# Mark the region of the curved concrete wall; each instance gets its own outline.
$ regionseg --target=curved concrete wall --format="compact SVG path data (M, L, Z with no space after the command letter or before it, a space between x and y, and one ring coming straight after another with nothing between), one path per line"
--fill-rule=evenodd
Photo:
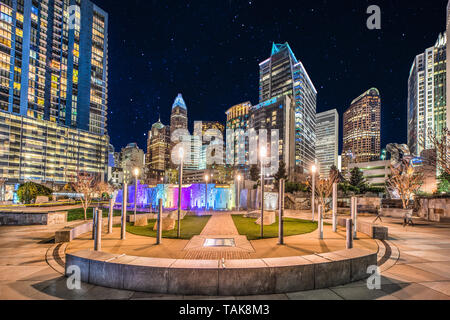
M112 288L155 293L186 295L236 296L249 295L284 293L325 288L341 285L368 278L367 270L368 266L377 265L377 253L357 248L348 250L304 256L247 260L227 260L223 263L217 260L181 260L127 256L86 250L66 255L66 273L68 277L67 267L76 265L81 269L81 281L92 284Z

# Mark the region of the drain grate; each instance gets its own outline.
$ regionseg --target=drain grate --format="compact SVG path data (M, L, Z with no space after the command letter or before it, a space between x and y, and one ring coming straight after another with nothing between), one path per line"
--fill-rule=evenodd
M235 247L235 240L232 238L217 238L215 239L206 239L203 246L206 247Z

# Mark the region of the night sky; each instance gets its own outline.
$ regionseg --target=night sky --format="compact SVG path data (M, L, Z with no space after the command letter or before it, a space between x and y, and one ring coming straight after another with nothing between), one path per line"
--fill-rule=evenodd
M178 93L182 93L187 105L190 128L195 120L218 120L225 123L225 111L233 105L249 100L254 104L258 104L259 63L270 57L272 42L289 43L296 56L304 65L318 91L317 112L336 108L341 118L340 139L342 145L342 116L352 100L371 87L376 87L381 91L382 105L382 147L391 142L407 143L407 82L412 62L415 56L436 43L439 32L445 32L446 8L447 0L407 1L402 0L376 1L354 0L313 1L211 0L199 1L127 0L92 0L109 13L109 113L108 126L111 142L117 151L130 142L135 142L146 151L147 133L160 114L163 124L169 124L172 103ZM382 30L367 30L367 7L373 4L381 6Z

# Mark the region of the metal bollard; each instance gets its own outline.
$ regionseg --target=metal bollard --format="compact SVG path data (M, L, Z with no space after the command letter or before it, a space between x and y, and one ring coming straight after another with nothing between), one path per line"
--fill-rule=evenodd
M159 199L159 209L157 219L157 239L156 244L158 245L162 243L162 212L163 210L162 199Z
M337 203L338 191L338 185L339 184L335 183L333 185L333 197L332 204L333 206L332 211L333 209L332 215L333 213L332 222L332 228L333 232L337 232L337 213L338 207Z
M102 217L103 211L101 210L97 210L96 225L96 229L94 245L94 250L97 251L101 251L101 247L102 229Z
M113 225L114 207L114 200L112 197L110 200L110 204L108 220L108 234L112 234L113 230Z
M323 207L324 206L320 205L318 207L318 221L319 235L319 239L322 240L323 240Z
M280 179L279 184L279 239L278 244L283 246L284 242L284 223L283 219L284 211L284 197L285 181L284 179Z
M121 225L121 240L125 240L126 238L126 233L127 213L127 209L128 191L128 187L127 183L124 183L123 192L122 210Z
M353 222L354 228L354 234L353 238L355 239L359 239L357 237L357 225L358 207L358 199L359 198L355 197L354 204L354 218Z
M352 249L353 247L352 229L352 219L347 219L346 222L346 248L348 249Z
M96 220L97 212L98 208L93 208L93 216L92 233L92 240L95 240L96 228Z

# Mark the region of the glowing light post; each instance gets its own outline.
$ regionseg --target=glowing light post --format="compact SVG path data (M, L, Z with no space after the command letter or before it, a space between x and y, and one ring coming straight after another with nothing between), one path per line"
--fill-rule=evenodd
M135 184L134 201L134 223L136 226L137 212L137 199L138 185L138 181L139 169L137 168L134 169L135 180Z
M237 210L240 211L240 183L242 178L240 174L238 174L237 177Z
M315 220L315 180L317 179L315 179L317 168L314 164L312 167L312 199L311 203L312 211L312 222L316 221Z
M263 239L264 231L264 185L265 181L264 170L264 159L266 156L266 148L262 147L260 151L261 174L261 235L260 235L262 240Z
M208 189L209 175L205 175L205 209L203 210L207 211L208 201Z
M121 240L125 240L126 236L126 230L127 212L127 208L128 190L128 186L127 182L124 181L123 186L122 208L121 227Z
M181 234L181 230L180 226L181 222L181 207L182 187L182 182L183 170L184 150L181 146L179 152L180 161L179 174L179 178L178 207L178 220L177 233L177 237L180 238Z

